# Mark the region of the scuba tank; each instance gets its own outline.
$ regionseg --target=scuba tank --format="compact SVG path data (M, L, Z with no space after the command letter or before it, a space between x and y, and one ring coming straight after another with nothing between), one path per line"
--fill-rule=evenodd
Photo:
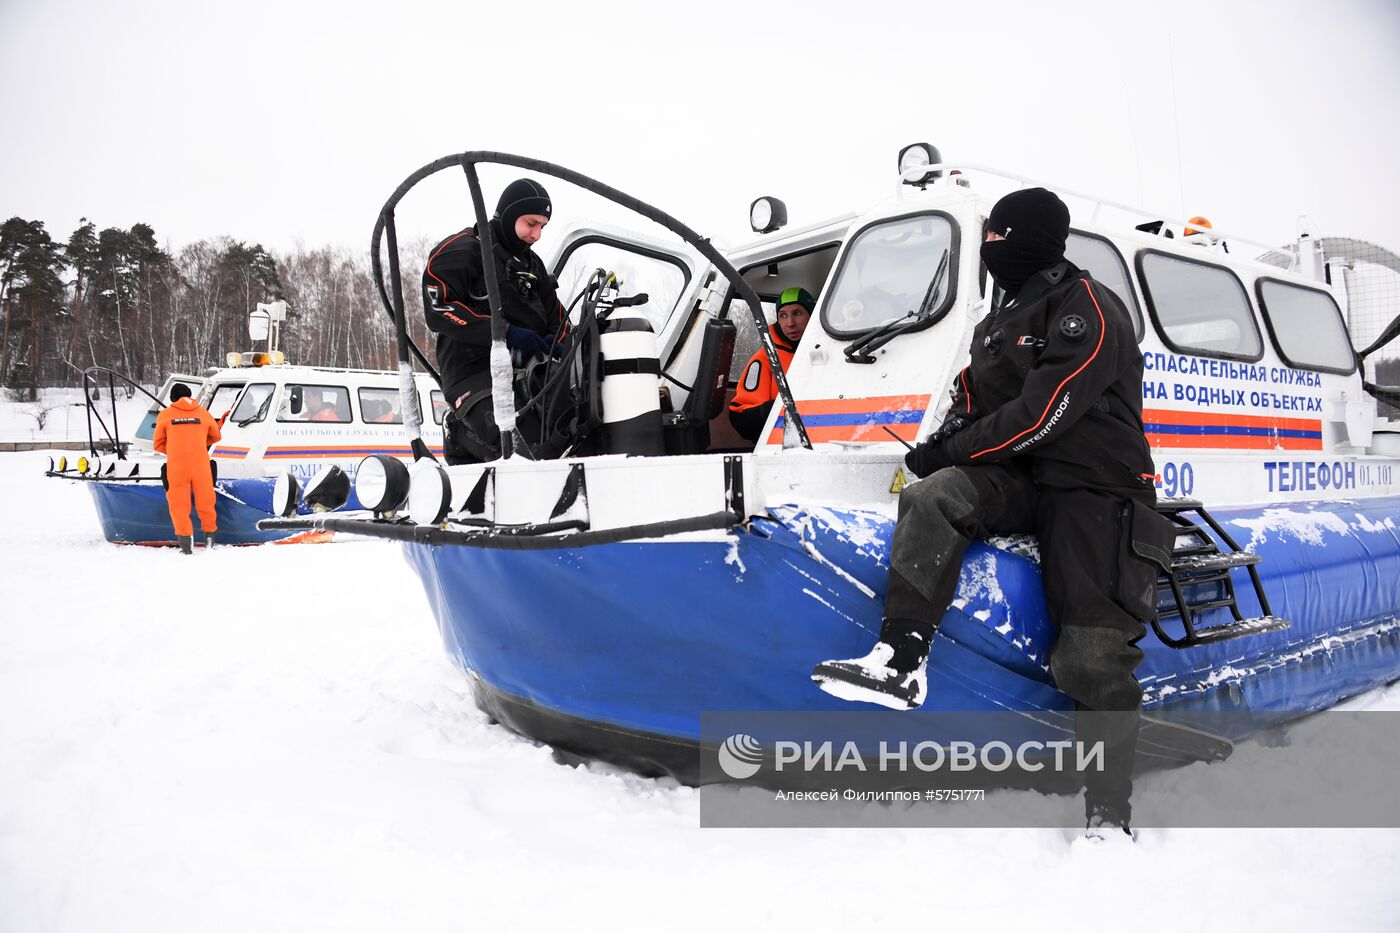
M659 392L660 367L654 333L649 320L642 316L622 316L614 314L599 322L599 342L602 359L601 399L603 422L603 452L648 456L662 455L664 451Z

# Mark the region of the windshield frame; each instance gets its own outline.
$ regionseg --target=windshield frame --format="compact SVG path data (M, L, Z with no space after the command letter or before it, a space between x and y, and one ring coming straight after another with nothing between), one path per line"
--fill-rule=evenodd
M590 245L604 245L676 267L684 276L674 302L659 324L652 322L657 340L673 324L678 311L684 304L689 295L693 276L689 263L682 257L657 248L644 245L599 232L585 234L568 242L555 260L551 274L556 281L578 249ZM560 297L560 302L567 307L577 293ZM585 284L589 276L585 275L582 280Z
M946 290L944 298L925 318L899 332L903 334L921 331L937 323L951 310L957 298L961 257L961 228L954 214L944 210L920 210L879 217L849 232L835 267L829 276L820 301L820 321L825 332L834 338L842 340L856 340L875 330L901 318L895 318L852 330L839 330L830 323L829 314L831 299L840 283L850 257L860 237L873 228L920 217L939 217L948 222L950 228L949 267L946 273ZM930 272L931 277L938 266L936 261ZM917 307L907 310L917 312Z

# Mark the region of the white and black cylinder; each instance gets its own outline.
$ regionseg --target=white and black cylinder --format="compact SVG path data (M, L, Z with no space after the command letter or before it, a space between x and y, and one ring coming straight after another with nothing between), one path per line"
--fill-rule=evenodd
M661 455L664 451L659 395L660 368L654 332L649 321L641 317L612 317L600 323L600 351L603 359L601 393L603 413L603 444L605 452L647 456Z

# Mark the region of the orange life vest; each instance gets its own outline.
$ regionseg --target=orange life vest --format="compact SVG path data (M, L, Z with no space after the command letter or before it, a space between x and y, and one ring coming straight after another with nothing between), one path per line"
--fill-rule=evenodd
M756 407L769 404L778 396L777 384L772 372L766 352L761 348L752 356L741 374L734 398L729 407L731 412L740 413ZM790 367L796 347L788 341L776 323L769 328L783 372Z

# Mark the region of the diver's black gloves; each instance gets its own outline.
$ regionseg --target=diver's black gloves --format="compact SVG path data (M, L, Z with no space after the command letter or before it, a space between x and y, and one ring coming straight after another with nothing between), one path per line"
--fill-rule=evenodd
M507 346L511 349L519 352L526 357L541 357L546 358L551 355L552 343L549 339L528 328L514 325L507 326L506 339Z
M947 420L927 439L907 453L905 459L906 468L920 478L926 477L941 469L954 465L946 449L945 441L972 422L959 416L952 416Z
M915 447L906 454L904 462L906 468L920 478L929 476L941 469L953 465L942 439L934 435Z

